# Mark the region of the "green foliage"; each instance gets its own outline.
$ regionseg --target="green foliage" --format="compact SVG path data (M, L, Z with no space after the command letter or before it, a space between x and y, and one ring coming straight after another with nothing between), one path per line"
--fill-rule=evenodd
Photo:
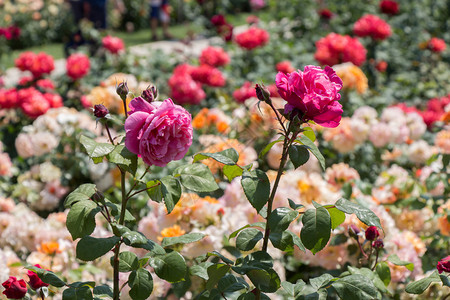
M206 289L210 290L215 287L218 282L219 282L221 278L225 276L231 268L230 266L225 264L220 263L218 264L214 264L208 267L207 269L208 279L206 283Z
M241 182L244 192L247 198L251 204L258 212L264 207L267 202L269 198L270 188L270 183L266 173L258 169L251 171L244 171Z
M107 156L108 161L117 165L126 170L132 174L135 175L137 169L137 165L138 159L136 154L132 153L123 145L116 145L115 147L114 145L114 150L110 152Z
M186 188L196 192L213 192L219 188L211 172L207 166L203 164L199 163L194 163L196 164L182 166L176 169L173 176L179 176L182 185Z
M137 270L139 267L139 260L137 256L132 252L126 251L119 253L119 271L122 272L128 272Z
M86 151L89 157L93 159L94 163L99 163L103 161L103 157L104 157L110 153L115 149L115 147L109 143L98 143L92 139L82 135L80 138L80 143L82 144Z
M277 273L272 269L265 270L263 269L253 269L255 270L250 270L247 274L248 277L254 285L262 291L269 293L273 293L277 291L280 287L281 281Z
M309 152L307 147L305 146L291 145L289 148L289 157L295 168L297 168L306 163L309 159Z
M181 190L181 185L179 181L175 178L172 176L167 176L162 178L161 177L160 183L161 181L161 191L162 197L164 200L165 205L167 209L168 213L170 213L178 202L181 196L182 191Z
M339 210L345 213L350 214L355 214L360 221L369 226L375 226L382 229L381 225L380 220L371 210L357 203L351 202L347 200L342 198L335 203L335 207Z
M417 281L409 283L406 287L405 291L408 293L413 294L421 294L433 283L437 283L441 282L441 279L438 274L435 270L432 274L427 277L421 279Z
M263 238L263 235L261 231L257 229L253 228L246 228L241 231L237 236L236 240L236 244L237 248L243 251L248 251L252 250L255 246L257 242Z
M102 210L96 203L90 200L83 200L77 202L73 204L67 216L66 224L67 228L71 234L73 240L89 235L94 231L96 225L95 222L95 215Z
M271 232L281 232L285 231L293 220L297 218L298 214L298 212L289 208L283 207L279 207L272 211L268 219L268 225L271 230Z
M84 286L77 287L75 288L71 287L63 291L63 299L66 300L89 300L93 299L93 297L91 289L89 286L84 285Z
M381 299L381 295L377 289L373 284L367 277L358 274L354 274L339 279L331 284L336 291L341 299L351 300L370 299Z
M302 219L303 225L300 236L303 244L306 248L310 250L314 254L318 252L324 248L328 242L330 237L331 227L331 218L329 212L324 207L318 207L314 209L308 209L304 214Z
M131 272L128 279L128 284L131 289L129 293L132 299L136 300L145 299L149 297L153 289L153 280L150 272L145 269L140 268L140 269Z
M234 165L238 162L239 156L239 155L235 149L231 148L215 153L199 153L194 156L193 164L194 163L209 158L211 158L217 161L226 165L230 165L230 166Z
M180 236L174 237L167 237L163 238L161 245L162 247L166 247L178 244L186 244L196 242L204 238L206 234L198 233L189 233Z
M69 208L74 204L77 202L85 200L91 200L91 197L95 194L97 190L95 184L85 184L81 185L73 191L66 197L64 205L65 205L65 208Z
M404 261L400 260L398 256L395 254L388 256L387 260L392 263L399 266L405 266L409 271L413 271L414 269L414 264L410 262L406 261Z
M44 282L56 287L62 287L66 285L66 283L54 273L50 271L33 266L26 266L26 269L30 270L36 273L40 279Z
M181 254L175 251L171 252L161 256L159 255L154 257L150 259L150 265L154 268L155 272L160 278L172 283L181 281L185 279L187 268L185 260Z
M76 256L80 259L86 261L91 261L96 259L104 255L110 251L120 240L120 238L115 236L110 237L106 238L97 238L90 236L84 236L78 243L76 249Z
M317 158L323 170L325 170L325 159L320 151L317 147L312 141L312 140L307 137L307 136L301 135L303 136L299 136L295 141L296 142L307 147L310 152Z
M379 262L376 267L376 269L375 269L380 279L381 279L385 286L388 286L391 280L391 277L389 265L385 262Z

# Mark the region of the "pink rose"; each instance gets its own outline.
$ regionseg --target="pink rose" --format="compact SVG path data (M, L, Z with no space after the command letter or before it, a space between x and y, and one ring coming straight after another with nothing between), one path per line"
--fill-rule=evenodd
M284 110L299 109L303 114L304 121L312 120L322 126L333 128L338 126L343 112L342 105L338 102L340 98L339 92L342 88L342 80L338 77L333 69L327 66L323 71L320 67L314 66L305 66L304 71L293 72L288 74L279 72L276 77L276 84L280 96L288 102Z
M125 142L125 146L132 152L140 156L146 164L163 167L173 160L178 160L184 157L192 143L193 133L191 122L191 115L183 107L174 104L170 98L160 102L154 102L150 103L139 97L132 99L129 105L130 109L129 116L125 122L126 137Z
M111 53L113 54L117 54L125 49L125 46L123 40L117 37L116 37L108 35L102 39L102 43L103 47Z

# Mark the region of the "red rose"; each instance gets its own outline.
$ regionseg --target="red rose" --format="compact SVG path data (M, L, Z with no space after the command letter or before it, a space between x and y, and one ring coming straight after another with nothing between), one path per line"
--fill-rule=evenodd
M367 240L371 240L372 241L376 239L379 235L379 232L377 227L375 226L369 226L365 232L365 236Z
M328 9L324 8L325 9L322 9L318 12L321 18L328 20L332 18L333 17L333 13Z
M431 38L428 43L428 48L432 51L438 53L443 52L446 48L446 44L444 40L434 37L435 38Z
M437 265L437 269L440 275L443 272L450 272L450 256L448 256L439 261Z
M30 279L29 284L34 290L36 290L42 287L46 287L50 285L46 283L45 283L40 279L36 273L30 270L28 270L27 274L29 278ZM42 267L38 264L37 264L33 266L40 268Z
M394 15L398 14L399 10L399 5L396 1L390 0L384 0L380 2L380 8L381 12L382 12L389 15Z
M12 299L20 299L24 297L26 295L27 291L27 287L25 282L23 279L19 280L17 280L15 276L10 276L8 280L2 283L2 285L5 289L6 290L2 292L7 298Z

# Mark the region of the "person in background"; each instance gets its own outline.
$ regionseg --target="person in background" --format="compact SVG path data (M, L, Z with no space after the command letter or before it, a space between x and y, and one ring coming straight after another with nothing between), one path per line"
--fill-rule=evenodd
M85 14L88 18L94 25L96 29L104 30L107 26L107 0L84 0L85 6ZM121 13L125 12L125 8L122 0L114 0L114 3Z
M173 37L168 30L170 18L168 0L150 0L150 23L152 34L152 40L158 40L157 33L158 21L161 21L162 25L163 35L165 39L172 39Z

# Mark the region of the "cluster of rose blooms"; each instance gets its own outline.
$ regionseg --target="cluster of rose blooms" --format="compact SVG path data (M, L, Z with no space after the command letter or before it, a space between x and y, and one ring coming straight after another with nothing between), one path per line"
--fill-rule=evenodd
M15 109L19 108L24 114L30 118L35 118L47 112L51 108L55 108L63 106L63 102L61 96L55 92L53 83L48 79L38 79L38 80L28 77L23 77L19 83L19 87L21 86L25 88L0 89L0 109Z
M420 138L426 132L426 125L418 114L414 112L404 113L399 107L393 107L385 108L379 117L375 109L368 106L363 106L356 110L351 118L343 118L339 127L331 129L324 129L323 136L326 141L331 142L334 149L342 153L352 152L359 145L369 139L375 147L383 147L390 143L397 144L410 143Z
M409 107L404 104L396 105L400 108L405 112L413 112L417 113L421 116L428 127L431 128L435 122L441 121L445 123L450 121L450 94L439 98L434 98L429 100L426 104L426 108L423 110L421 110L416 107Z
M7 40L19 39L21 33L21 29L18 27L14 25L11 25L7 27L0 27L0 37L4 36L6 39Z
M209 47L203 50L199 59L200 63L200 66L194 66L186 64L179 65L174 69L173 74L169 80L168 83L171 89L171 97L177 102L181 104L187 103L192 104L199 104L206 96L205 92L202 87L202 84L212 87L221 87L225 85L226 81L224 76L220 70L216 67L227 65L229 62L229 56L222 48Z
M2 292L8 299L22 299L27 293L27 285L24 279L17 280L16 276L8 277L10 278L1 284L6 289ZM43 290L41 293L41 288L50 286L48 284L43 282L38 276L35 272L29 270L27 273L28 279L29 277L28 285L40 295L44 295ZM35 267L41 268L40 264L36 264Z
M211 23L215 28L218 35L222 37L225 41L231 41L233 37L233 26L227 22L225 16L220 14L219 15L215 15L210 19Z

